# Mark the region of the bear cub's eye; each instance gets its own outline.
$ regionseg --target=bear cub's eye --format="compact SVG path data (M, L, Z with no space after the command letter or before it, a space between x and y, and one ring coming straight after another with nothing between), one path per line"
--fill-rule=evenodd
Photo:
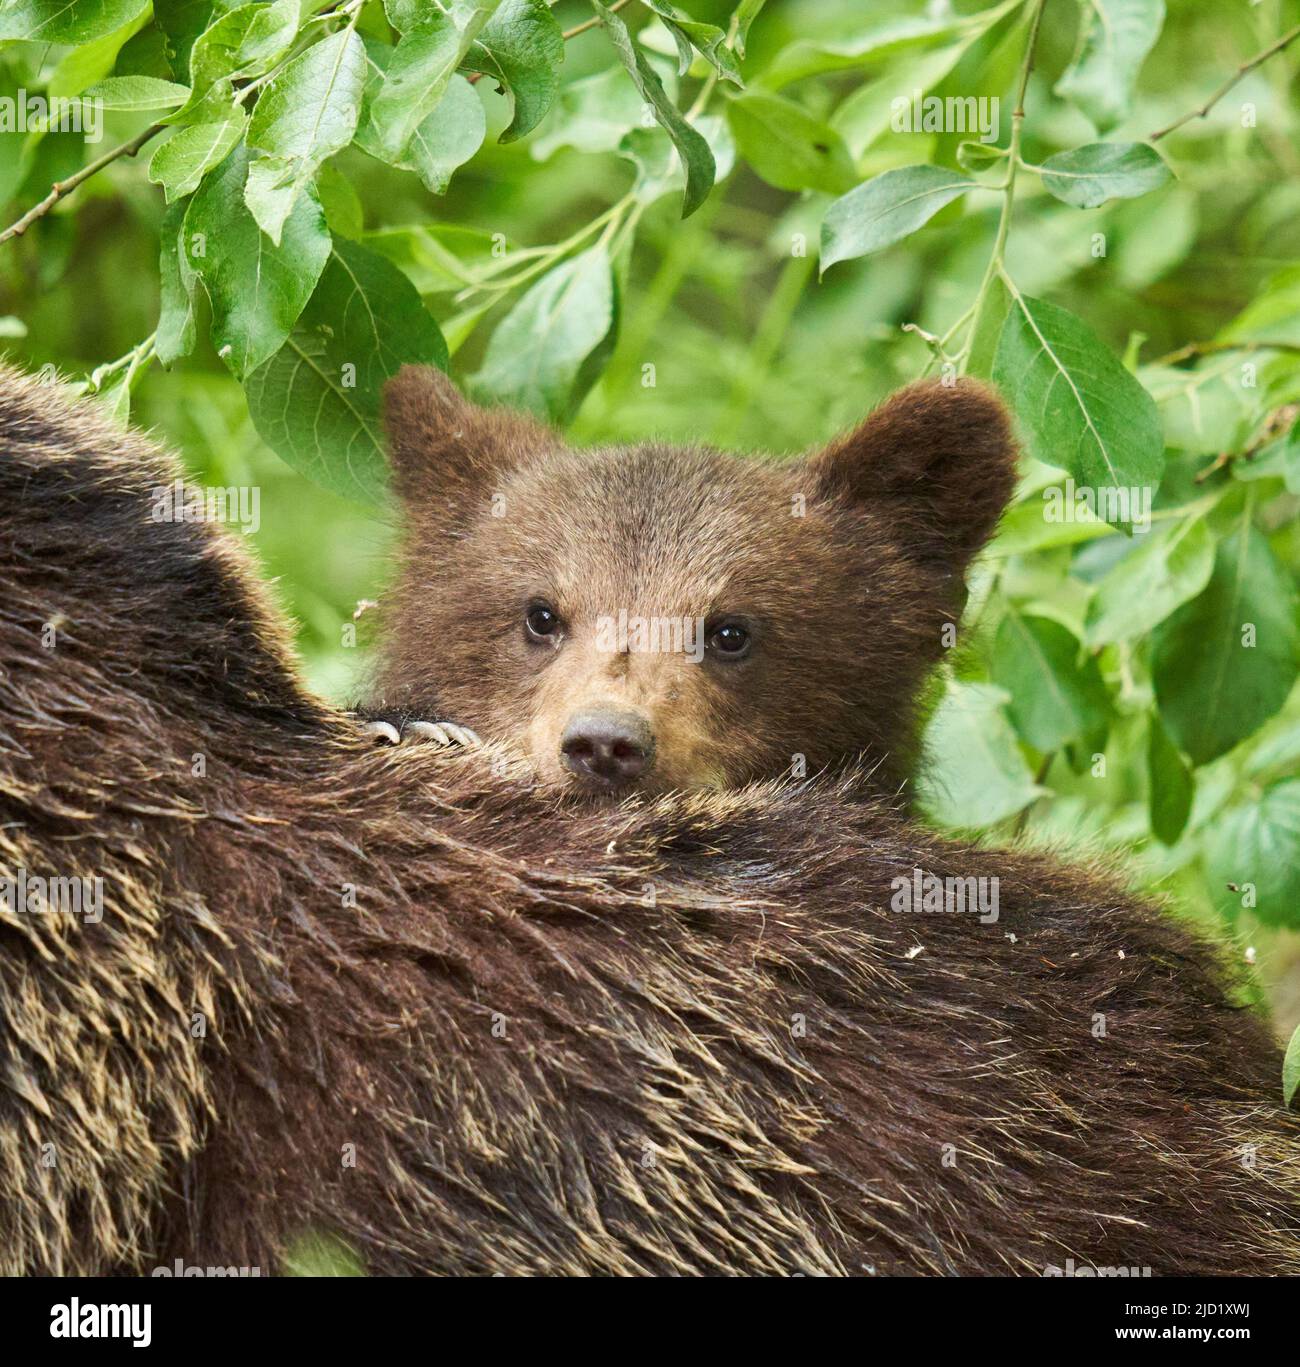
M529 639L539 641L554 636L559 630L561 623L558 614L545 602L532 602L526 610L525 619L526 630Z
M717 655L729 661L741 659L749 653L752 643L751 633L743 623L733 620L724 620L711 626L707 642L710 649Z

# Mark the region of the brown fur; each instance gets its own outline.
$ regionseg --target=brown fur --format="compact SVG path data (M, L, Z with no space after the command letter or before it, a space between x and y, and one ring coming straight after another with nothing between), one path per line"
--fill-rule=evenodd
M922 682L942 651L941 630L959 614L965 566L990 535L1012 489L1016 453L1001 402L976 382L918 384L894 396L851 434L806 461L775 463L657 445L574 452L530 419L475 408L435 369L408 367L389 385L387 414L396 484L407 526L399 582L386 603L382 671L367 711L378 716L443 716L523 750L544 782L569 783L560 761L560 738L570 717L596 707L637 714L653 733L656 755L638 785L649 791L722 786L864 762L884 790L894 790L911 771ZM706 622L737 613L754 626L751 656L736 662L675 652L610 651L597 625L620 614ZM525 639L524 610L538 598L555 606L566 626L558 647Z
M341 717L304 695L284 646L284 630L231 539L212 527L150 522L148 489L176 477L173 462L52 388L0 374L0 869L102 876L106 911L98 926L30 914L0 913L0 1271L145 1271L165 1261L278 1268L289 1239L306 1227L342 1235L375 1273L1039 1272L1066 1259L1173 1273L1296 1271L1300 1201L1297 1122L1277 1105L1279 1056L1260 1020L1225 1003L1226 980L1211 949L1109 881L1042 858L937 840L843 780L633 800L575 815L474 754L364 748ZM1001 921L891 912L890 880L915 868L1002 878Z

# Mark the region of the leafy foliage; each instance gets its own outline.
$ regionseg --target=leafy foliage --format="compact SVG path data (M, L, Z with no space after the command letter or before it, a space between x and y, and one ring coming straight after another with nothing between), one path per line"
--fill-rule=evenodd
M375 593L387 535L378 400L384 378L409 359L451 367L472 392L570 424L577 441L669 437L768 450L813 446L918 373L994 379L1012 406L1026 452L1017 500L972 579L964 649L947 662L928 735L922 798L931 820L954 828L1067 836L1122 846L1155 884L1279 960L1300 922L1300 604L1300 203L1295 71L1300 0L1231 7L1193 0L960 0L739 0L335 0L99 0L71 5L15 0L0 12L0 94L90 99L111 138L0 121L0 194L24 230L0 240L1 335L21 360L82 372L114 413L160 426L214 484L257 483L269 507L256 543L299 614L306 658L320 686L346 693L353 604Z

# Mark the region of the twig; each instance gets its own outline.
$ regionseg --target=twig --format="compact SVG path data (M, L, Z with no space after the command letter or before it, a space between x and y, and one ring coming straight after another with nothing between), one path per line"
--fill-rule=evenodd
M1241 80L1252 70L1277 53L1283 50L1300 35L1300 25L1297 25L1274 42L1238 67L1235 73L1226 80L1210 97L1204 104L1150 135L1148 140L1153 143L1195 119L1206 117L1212 108Z
M1294 423L1300 411L1300 405L1288 404L1270 413L1255 440L1240 452L1223 452L1216 456L1214 461L1198 472L1194 478L1194 483L1201 484L1208 480L1213 474L1239 460L1249 462L1262 450Z
M533 263L513 276L483 280L472 283L455 295L453 302L459 305L467 301L475 295L487 293L499 295L531 280L592 235L598 229L603 228L626 213L635 204L635 191L629 190L620 200L561 242L545 248L527 249ZM526 253L520 252L516 257L522 257Z
M563 36L566 40L588 30L602 22L601 16L596 15L566 31ZM624 7L631 0L614 0L614 2L606 7L610 13L616 12Z
M1219 340L1189 343L1148 363L1155 366L1174 365L1184 360L1197 356L1216 354L1231 351L1248 351L1275 350L1300 354L1300 343L1277 340L1258 341L1254 340L1230 341Z
M1016 178L1025 112L1024 105L1029 78L1033 68L1034 58L1046 0L1037 0L1023 58L1018 83L1016 104L1012 114L1006 178L998 187L1004 196L994 245L971 312L971 324L957 358L963 368L969 359L974 339L979 336L985 309L988 303L990 286L1000 271L1008 236L1014 202Z
M22 235L32 223L45 215L63 198L96 173L119 158L134 156L143 145L163 130L163 124L154 124L132 139L105 153L63 181L54 183L45 198L26 212L14 223L0 233L0 243Z
M129 385L140 366L153 358L156 342L156 330L129 351L114 361L106 363L96 368L86 382L86 392L90 394L102 394L105 390L107 382L123 371L127 372L123 382Z

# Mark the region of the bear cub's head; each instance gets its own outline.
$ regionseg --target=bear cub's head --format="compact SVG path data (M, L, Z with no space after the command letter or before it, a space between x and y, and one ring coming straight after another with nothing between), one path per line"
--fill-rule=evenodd
M386 409L394 482L407 525L398 583L383 605L381 660L372 710L452 721L523 749L543 781L590 794L732 786L753 779L809 774L860 758L891 789L904 780L913 760L917 709L927 673L950 641L942 629L961 613L964 569L990 535L1012 492L1016 452L1003 406L989 390L974 382L914 384L893 396L853 431L804 459L781 462L653 443L575 451L530 417L473 406L436 369L407 367L387 386Z

